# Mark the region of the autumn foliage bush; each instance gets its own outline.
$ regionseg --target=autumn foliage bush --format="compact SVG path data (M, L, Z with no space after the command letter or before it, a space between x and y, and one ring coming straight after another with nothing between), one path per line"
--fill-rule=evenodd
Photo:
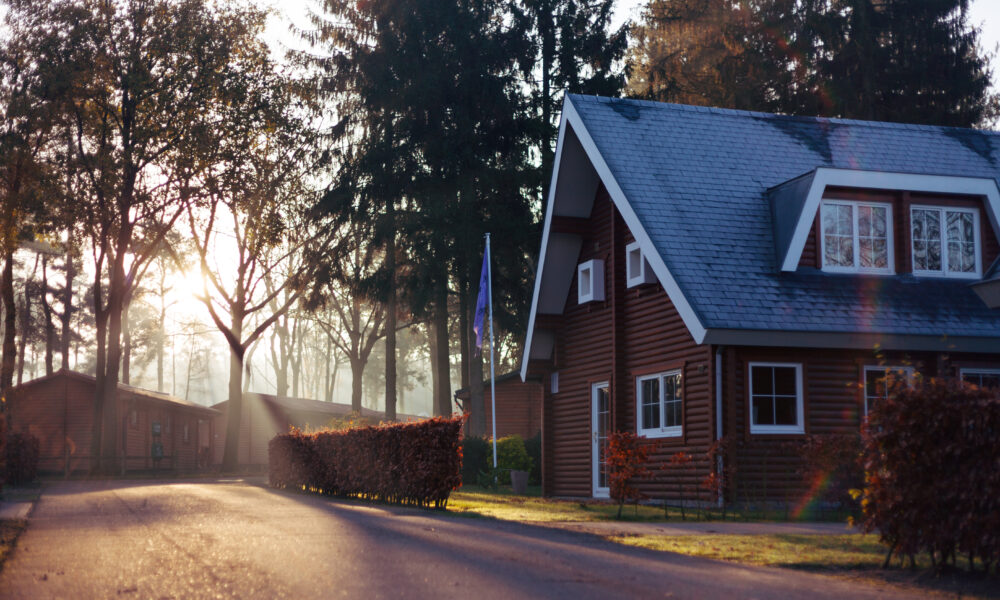
M901 391L871 408L863 435L866 486L862 499L865 530L879 532L882 540L890 548L886 564L894 553L901 557L927 552L938 569L964 555L973 569L977 558L987 570L1000 559L1000 398L993 392L949 382L931 380L918 388Z
M30 482L36 479L40 455L40 443L38 438L28 433L9 433L6 437L4 448L5 462L5 482L14 485Z
M423 506L444 507L452 490L460 487L462 459L460 442L463 417L449 419L437 418L416 422L364 427L340 431L324 431L308 434L295 431L277 436L269 443L269 476L272 487L297 487L329 495Z
M633 485L636 480L650 476L652 472L649 467L649 459L651 452L655 449L655 445L647 443L645 439L629 431L610 432L607 439L608 443L606 461L610 497L618 502L619 506L617 517L621 517L623 507L626 501L632 501L637 502L646 496Z

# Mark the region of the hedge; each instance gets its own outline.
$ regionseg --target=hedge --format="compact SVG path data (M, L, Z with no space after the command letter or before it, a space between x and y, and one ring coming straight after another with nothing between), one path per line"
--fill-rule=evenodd
M7 435L4 451L5 459L5 483L16 485L33 481L37 475L40 453L40 443L38 438L28 433L11 433Z
M953 382L931 380L918 388L902 390L872 407L863 433L866 487L862 499L865 530L879 532L882 540L890 547L886 565L894 553L901 557L927 552L937 570L954 561L959 553L968 559L970 568L974 568L977 558L987 570L1000 559L1000 400L995 392Z
M272 486L281 488L294 487L329 495L422 506L445 507L451 491L461 486L462 453L460 443L464 417L435 418L417 422L364 427L340 431L325 431L309 434L294 431L276 436L269 442L269 478Z

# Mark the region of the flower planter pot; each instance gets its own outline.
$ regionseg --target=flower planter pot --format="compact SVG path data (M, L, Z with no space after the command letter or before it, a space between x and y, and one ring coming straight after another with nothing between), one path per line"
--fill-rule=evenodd
M529 471L511 470L510 474L511 480L512 490L514 494L522 495L526 495Z

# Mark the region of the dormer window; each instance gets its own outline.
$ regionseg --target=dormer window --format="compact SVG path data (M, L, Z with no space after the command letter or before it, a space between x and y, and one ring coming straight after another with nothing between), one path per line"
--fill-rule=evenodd
M893 270L892 217L891 204L869 203L841 200L827 200L822 203L821 216L823 270L834 272L873 273L891 274Z
M980 254L979 223L978 211L973 208L922 206L912 206L911 211L912 267L914 275L967 278L977 278L981 275Z
M604 260L593 259L578 265L578 303L582 304L593 301L604 301Z
M644 256L639 242L634 242L626 245L626 279L628 288L654 282L655 278L649 265Z

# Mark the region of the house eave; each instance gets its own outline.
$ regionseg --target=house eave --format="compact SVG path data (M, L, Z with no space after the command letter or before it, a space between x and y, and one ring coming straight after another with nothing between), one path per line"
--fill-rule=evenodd
M724 329L707 329L703 344L716 345L804 348L854 349L947 352L1000 353L1000 337L994 337L900 334L867 332L824 332Z

